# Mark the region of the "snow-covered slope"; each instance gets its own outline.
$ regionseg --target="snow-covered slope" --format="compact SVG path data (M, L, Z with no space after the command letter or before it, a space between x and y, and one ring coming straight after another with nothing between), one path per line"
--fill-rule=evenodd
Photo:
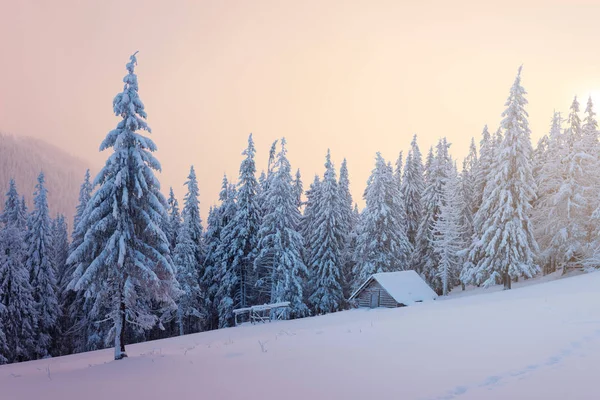
M47 400L152 399L362 399L370 398L411 399L598 399L596 383L600 354L600 273L593 273L512 290L467 296L397 309L355 310L318 317L254 326L245 326L129 346L130 359L112 362L112 350L101 351L0 367L0 399L5 400L43 399Z

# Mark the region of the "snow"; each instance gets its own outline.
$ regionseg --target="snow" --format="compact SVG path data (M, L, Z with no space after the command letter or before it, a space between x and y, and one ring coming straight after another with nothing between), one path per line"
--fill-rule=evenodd
M428 301L436 299L437 295L421 277L413 270L390 272L373 274L362 286L353 293L351 299L355 297L361 289L367 285L374 278L399 304L410 305L419 302Z
M600 272L537 284L529 279L526 286L507 291L489 292L454 298L395 309L361 309L302 319L226 329L128 346L129 359L112 362L112 349L10 365L0 366L0 398L14 400L44 399L52 400L128 398L215 399L335 399L388 398L425 400L444 399L474 400L489 399L597 399L597 361L600 357Z

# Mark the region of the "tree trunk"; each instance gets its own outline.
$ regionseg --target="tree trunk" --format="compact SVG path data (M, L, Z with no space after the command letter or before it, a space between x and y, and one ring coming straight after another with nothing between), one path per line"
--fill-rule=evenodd
M121 300L119 308L119 314L115 322L115 360L120 360L127 357L125 350L125 303Z
M508 273L508 271L505 271L503 278L504 282L504 290L510 290L511 288L511 283L512 281Z

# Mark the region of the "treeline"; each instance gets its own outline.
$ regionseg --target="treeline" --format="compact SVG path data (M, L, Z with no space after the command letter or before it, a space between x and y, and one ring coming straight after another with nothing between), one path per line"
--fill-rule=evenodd
M123 119L101 144L101 150L113 150L93 183L87 171L81 188L69 244L65 217L50 218L43 174L38 179L33 210L29 213L12 180L6 199L0 235L0 362L13 362L115 346L115 359L126 357L124 344L233 326L233 309L259 304L289 301L291 306L280 317L295 318L350 309L349 296L372 273L414 269L442 296L459 286L503 284L508 290L514 280L567 268L595 267L600 259L596 219L600 218L600 189L597 124L590 99L582 123L576 98L566 123L555 112L550 132L532 150L520 70L511 89L501 123L494 135L485 126L478 151L474 139L460 170L449 152L450 144L444 137L423 159L415 135L405 160L401 152L393 165L378 153L364 193L366 206L360 213L350 193L350 175L344 159L338 173L327 151L323 171L305 190L299 170L293 175L284 138L270 147L268 168L257 177L253 137L249 136L236 183L224 177L218 205L210 208L205 229L199 211L199 190L193 166L186 180L187 191L181 207L172 192L164 198L154 172L161 166L152 154L157 146L140 132L149 131L134 69L137 61L134 54L128 64L124 90L114 98L114 112Z

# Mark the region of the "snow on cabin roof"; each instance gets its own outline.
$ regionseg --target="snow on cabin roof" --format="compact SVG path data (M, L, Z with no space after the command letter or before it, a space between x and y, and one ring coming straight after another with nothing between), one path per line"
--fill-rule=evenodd
M420 275L413 270L379 273L371 275L352 295L350 299L355 298L372 280L376 280L399 304L409 305L417 302L437 299L437 295L426 282L422 279Z

